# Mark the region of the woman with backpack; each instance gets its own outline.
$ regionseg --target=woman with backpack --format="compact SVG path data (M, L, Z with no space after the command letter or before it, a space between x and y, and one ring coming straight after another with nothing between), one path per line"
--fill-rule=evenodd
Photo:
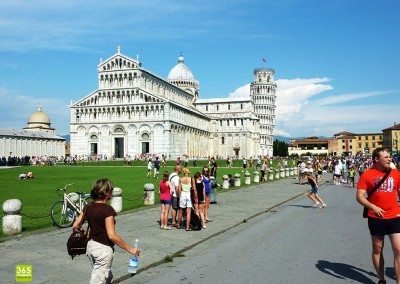
M93 201L84 207L83 211L74 222L73 227L74 232L82 230L82 224L88 220L89 233L86 253L92 265L92 270L90 284L111 283L113 276L111 270L114 248L115 244L133 255L139 256L140 251L127 243L115 232L115 219L116 213L112 206L106 204L112 197L113 186L111 181L107 179L99 179L92 185L91 196Z

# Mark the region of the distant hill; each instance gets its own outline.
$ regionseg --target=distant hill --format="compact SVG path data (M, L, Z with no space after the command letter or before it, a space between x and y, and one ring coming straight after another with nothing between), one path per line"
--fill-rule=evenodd
M291 139L299 140L304 139L309 137L290 137L278 136L274 136L274 140L282 141L289 144ZM316 138L321 139L328 139L328 137L323 136L319 136Z
M274 140L282 141L286 143L289 143L291 138L290 137L278 136L274 136Z

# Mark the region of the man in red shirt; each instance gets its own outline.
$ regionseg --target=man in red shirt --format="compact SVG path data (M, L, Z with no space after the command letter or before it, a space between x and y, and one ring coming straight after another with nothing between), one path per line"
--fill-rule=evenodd
M368 226L370 231L372 242L372 261L379 278L379 284L386 283L384 276L384 259L383 255L384 239L385 235L388 235L391 243L394 256L394 267L397 283L400 283L400 208L397 201L400 189L400 173L396 170L392 170L385 180L372 194L367 200L365 193L369 194L390 169L391 155L385 148L378 148L373 151L372 157L373 161L373 167L365 171L358 181L356 198L359 203L368 209Z

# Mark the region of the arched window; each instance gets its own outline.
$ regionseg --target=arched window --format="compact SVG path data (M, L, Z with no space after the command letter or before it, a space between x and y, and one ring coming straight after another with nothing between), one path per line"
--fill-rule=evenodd
M149 139L149 134L147 133L143 133L141 137L143 138L141 139L146 139L144 140Z
M223 136L221 139L221 144L224 145L225 143L225 138Z

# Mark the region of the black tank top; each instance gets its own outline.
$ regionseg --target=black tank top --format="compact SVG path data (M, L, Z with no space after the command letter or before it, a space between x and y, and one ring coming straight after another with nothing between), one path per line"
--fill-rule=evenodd
M203 193L204 185L202 181L198 182L196 179L196 188L199 202L200 201L204 201L204 197Z

